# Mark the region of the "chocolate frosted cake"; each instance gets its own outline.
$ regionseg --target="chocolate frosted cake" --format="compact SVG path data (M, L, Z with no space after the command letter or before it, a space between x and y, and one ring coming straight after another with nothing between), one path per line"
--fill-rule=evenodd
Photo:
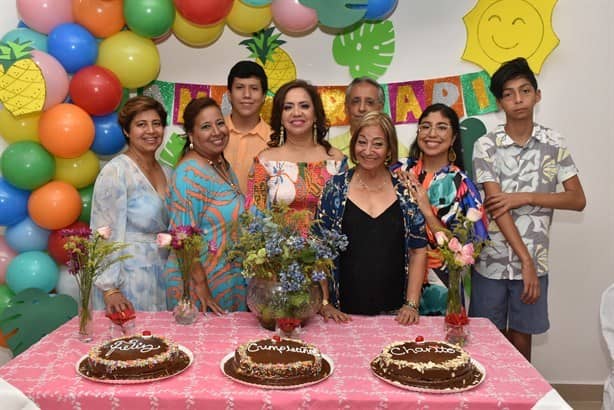
M190 359L185 352L181 351L176 344L164 338L145 334L114 339L101 344L91 349L87 358L80 363L79 370L84 376L102 380L148 380L173 375L184 369L189 365Z
M233 377L249 383L272 386L291 386L320 380L330 374L330 364L324 360L318 348L310 344L304 343L298 340L275 337L271 339L261 339L240 345L236 350L233 357L224 364L224 371Z
M478 384L483 376L471 361L470 357L466 351L459 347L445 342L433 341L416 342L410 341L392 343L385 347L381 353L371 362L371 368L378 375L388 380L409 386L432 389L457 389L469 387Z

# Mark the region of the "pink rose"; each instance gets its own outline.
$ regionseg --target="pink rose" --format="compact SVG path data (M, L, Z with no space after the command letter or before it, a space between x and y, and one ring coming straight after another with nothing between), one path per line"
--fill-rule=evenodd
M461 264L462 266L474 264L475 260L473 256L474 250L473 244L470 243L463 246L460 251L455 254L455 260Z
M110 237L112 233L112 229L111 228L107 226L105 226L98 228L96 231L103 239L108 240Z
M456 253L460 252L462 248L462 246L459 240L455 237L453 237L448 243L448 248L452 251Z
M439 246L443 246L448 240L448 238L446 234L442 231L439 231L435 232L435 237L436 241Z
M480 220L482 217L482 212L478 210L475 208L469 208L466 216L468 220L472 222L476 222Z
M166 233L158 233L156 239L156 244L160 247L166 247L170 246L172 240L172 236L170 234Z

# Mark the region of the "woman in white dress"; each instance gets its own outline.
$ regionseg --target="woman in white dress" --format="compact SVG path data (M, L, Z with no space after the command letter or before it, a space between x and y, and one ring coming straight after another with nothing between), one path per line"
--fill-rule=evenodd
M94 309L105 309L108 313L121 312L127 309L150 311L166 310L165 288L162 277L169 250L159 248L156 243L156 234L168 230L169 219L165 204L165 196L171 171L157 162L155 153L162 143L167 114L162 104L150 97L139 96L129 99L119 113L118 120L126 137L128 149L108 162L99 174L94 187L90 225L93 230L108 225L112 230L111 240L123 242L129 245L122 251L132 257L115 264L99 275L95 281L96 293L94 300Z

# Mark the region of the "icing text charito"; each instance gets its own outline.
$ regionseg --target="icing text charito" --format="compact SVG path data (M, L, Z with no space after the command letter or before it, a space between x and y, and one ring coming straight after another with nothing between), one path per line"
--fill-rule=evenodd
M414 348L410 348L404 345L399 346L395 346L390 349L390 354L396 356L404 355L410 353L418 354L419 353L426 353L453 354L458 352L454 349L449 347L439 346L433 346L423 347L419 346Z
M287 345L259 345L255 343L250 343L247 347L247 351L251 353L256 352L262 350L272 350L276 351L281 354L285 352L292 352L308 354L314 355L314 356L318 354L317 350L312 348L304 347L294 347Z
M124 351L138 351L142 353L147 353L154 350L160 349L161 345L155 346L151 344L147 344L142 342L137 339L132 339L127 341L119 340L112 343L109 347L109 351L105 355L105 357L109 357L115 350Z

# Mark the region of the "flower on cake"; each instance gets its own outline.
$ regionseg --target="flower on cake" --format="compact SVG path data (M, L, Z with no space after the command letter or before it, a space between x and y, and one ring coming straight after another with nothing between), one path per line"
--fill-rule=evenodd
M80 293L80 332L84 334L87 323L91 319L90 304L92 286L97 276L114 264L132 256L119 252L128 245L122 243L109 241L112 232L110 227L105 226L93 231L89 228L64 229L59 232L66 240L64 247L68 254L68 271L76 278Z

